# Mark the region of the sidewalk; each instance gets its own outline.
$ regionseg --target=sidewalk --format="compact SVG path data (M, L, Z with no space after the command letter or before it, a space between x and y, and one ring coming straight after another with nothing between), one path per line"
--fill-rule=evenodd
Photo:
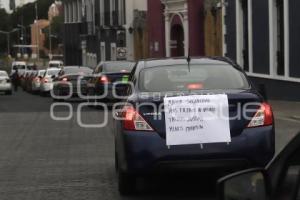
M275 118L288 120L298 122L300 123L300 102L284 101L272 101L271 99L270 103L272 106L274 112Z

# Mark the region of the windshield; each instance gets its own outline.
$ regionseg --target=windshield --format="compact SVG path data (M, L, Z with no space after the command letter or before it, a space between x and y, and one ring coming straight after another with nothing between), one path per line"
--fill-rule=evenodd
M41 70L38 72L38 76L41 76L45 74L45 70Z
M129 74L132 70L134 66L134 63L126 62L120 62L118 63L108 63L104 65L103 71L106 72L110 73L125 72L129 72Z
M16 69L21 70L25 70L26 68L26 66L24 65L14 65L13 68L13 70L18 70Z
M71 68L66 68L63 70L62 71L62 75L73 74L77 74L81 73L86 74L91 74L93 72L92 69L85 67L69 67Z
M207 90L230 89L249 89L249 84L246 78L243 73L233 67L229 65L190 65L190 72L186 65L177 65L175 66L161 66L145 69L141 71L139 85L141 91L149 92L172 91L200 90Z
M60 68L60 66L57 62L56 64L51 63L50 65L49 63L49 68Z
M46 75L51 76L55 75L56 76L59 72L61 70L48 70Z

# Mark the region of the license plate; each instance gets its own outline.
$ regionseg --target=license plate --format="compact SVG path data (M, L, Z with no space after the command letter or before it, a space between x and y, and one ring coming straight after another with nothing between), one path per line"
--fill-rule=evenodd
M127 75L125 76L123 76L122 79L122 83L126 83L124 84L128 83L129 79L129 76Z

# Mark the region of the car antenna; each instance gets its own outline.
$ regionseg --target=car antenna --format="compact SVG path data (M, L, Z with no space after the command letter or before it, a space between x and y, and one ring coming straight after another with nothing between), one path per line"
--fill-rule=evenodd
M188 68L189 72L191 72L190 67L191 58L190 55L190 48L189 50L187 60L188 64Z

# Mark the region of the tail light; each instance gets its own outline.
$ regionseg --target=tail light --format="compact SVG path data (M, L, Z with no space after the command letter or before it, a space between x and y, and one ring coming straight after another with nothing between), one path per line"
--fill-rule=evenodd
M195 83L191 84L188 84L187 87L189 90L198 90L203 89L203 84L199 83Z
M136 110L132 107L129 106L124 108L123 115L124 119L123 120L123 125L125 130L138 131L153 131L153 129L151 127Z
M50 81L46 78L45 77L42 81L45 83L48 83Z
M66 77L61 80L64 82L68 82L68 77L67 79Z
M106 76L101 76L100 78L100 82L103 84L109 84L110 82L109 78Z
M248 126L248 128L250 128L262 126L268 126L273 124L273 114L272 109L270 105L266 103L262 103L261 106L252 119Z

